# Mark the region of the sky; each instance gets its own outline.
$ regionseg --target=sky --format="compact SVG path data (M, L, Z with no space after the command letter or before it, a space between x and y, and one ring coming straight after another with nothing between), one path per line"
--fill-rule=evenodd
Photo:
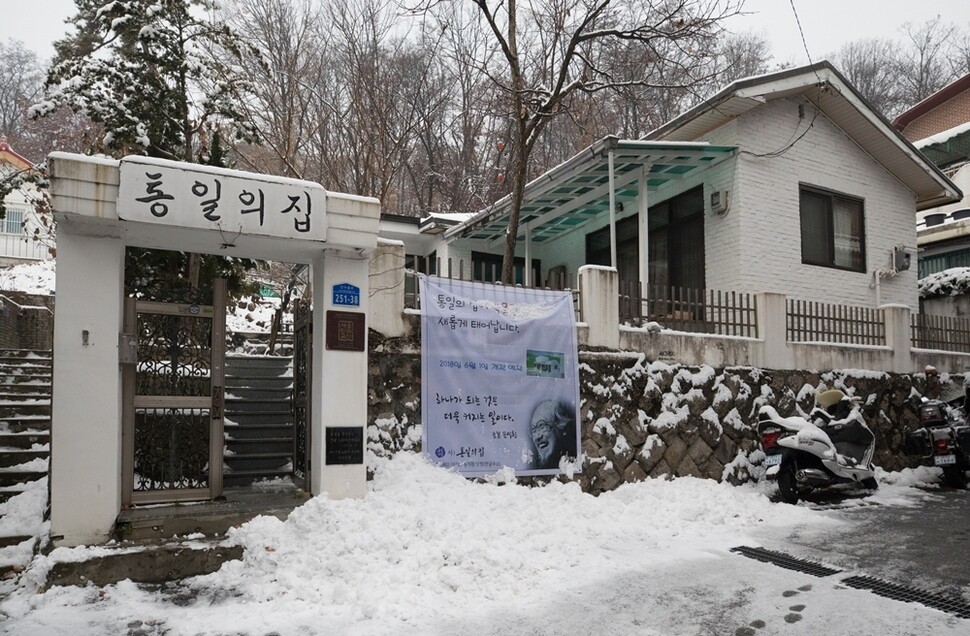
M817 61L840 47L843 43L865 37L890 37L896 35L900 26L907 22L921 23L938 15L965 28L970 27L970 0L794 0L813 61ZM3 18L0 22L0 41L19 39L45 59L53 55L52 41L62 38L66 32L64 21L74 13L74 0L32 0L26 4L13 0L0 0ZM801 43L790 0L746 0L745 10L752 14L734 18L729 25L732 30L751 31L765 31L771 40L776 61L802 64L808 61ZM31 9L10 11L9 7L14 5Z

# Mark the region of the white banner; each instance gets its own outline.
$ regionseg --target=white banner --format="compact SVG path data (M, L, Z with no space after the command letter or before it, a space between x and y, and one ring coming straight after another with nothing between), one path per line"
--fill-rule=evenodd
M421 277L422 330L422 398L423 448L430 460L468 476L491 474L504 467L512 467L518 476L559 474L561 461L575 461L581 448L578 422L579 392L575 320L571 293L517 288L429 277Z

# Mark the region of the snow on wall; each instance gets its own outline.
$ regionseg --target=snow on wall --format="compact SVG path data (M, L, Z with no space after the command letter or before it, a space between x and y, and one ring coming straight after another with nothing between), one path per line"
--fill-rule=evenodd
M595 494L650 477L694 476L736 483L761 476L763 458L754 429L760 406L772 405L784 416L808 413L818 388L838 388L863 399L865 417L877 436L876 464L889 471L919 463L901 453L905 430L915 427L921 394L927 393L925 375L895 375L854 369L821 373L810 371L767 371L751 367L714 368L709 366L690 367L649 361L642 355L580 352L581 432L584 460L581 473L559 479L577 481L584 490ZM385 339L375 335L371 340L368 413L368 463L372 470L378 459L402 452L421 452L420 344L414 339ZM946 376L942 383L960 386L963 378Z

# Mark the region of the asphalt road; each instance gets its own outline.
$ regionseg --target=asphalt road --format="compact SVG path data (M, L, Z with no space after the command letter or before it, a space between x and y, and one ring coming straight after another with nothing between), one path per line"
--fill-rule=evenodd
M891 502L870 505L865 498L832 497L814 502L813 506L849 523L840 525L838 530L798 529L788 538L789 544L765 547L823 563L852 573L876 577L889 582L962 598L970 602L970 490L941 489L925 491L916 506L895 505Z

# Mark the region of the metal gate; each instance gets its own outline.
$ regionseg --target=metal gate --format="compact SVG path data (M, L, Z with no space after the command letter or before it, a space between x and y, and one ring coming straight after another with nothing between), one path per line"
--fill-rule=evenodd
M124 412L123 425L123 505L213 499L222 495L224 442L223 419L226 280L218 279L213 282L213 300L211 306L143 301L128 297L125 307L124 331L120 348L123 371Z
M309 492L310 455L310 431L309 424L311 404L310 395L312 336L312 313L308 301L301 298L294 302L293 399L294 433L293 473L295 485Z

